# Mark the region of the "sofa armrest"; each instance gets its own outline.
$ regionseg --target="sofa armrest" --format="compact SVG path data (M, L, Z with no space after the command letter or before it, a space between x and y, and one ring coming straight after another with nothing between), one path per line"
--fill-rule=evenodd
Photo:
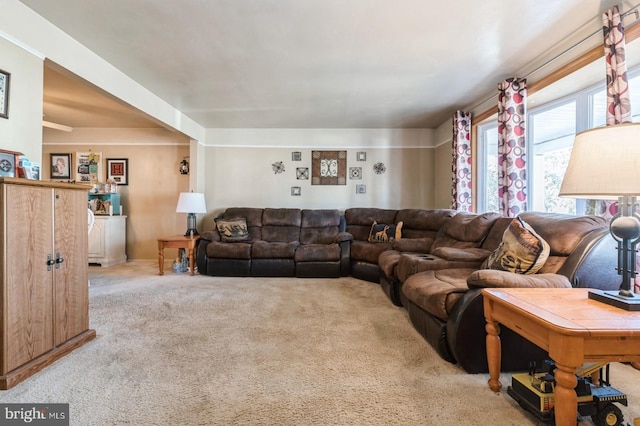
M392 241L392 249L401 252L429 253L434 240L428 237L422 238L402 238Z
M335 240L336 243L341 243L347 241L352 241L353 239L353 235L350 233L346 232L342 231L344 232L340 232L336 235Z
M459 261L476 261L476 262L485 260L492 252L489 250L478 248L467 248L445 247L438 247L433 250L431 254L446 260Z
M210 230L212 231L208 231L201 233L200 238L205 240L212 241L220 241L220 237L217 231L218 230Z
M484 269L475 271L467 278L467 284L469 288L571 288L571 284L568 278L563 275L551 273L523 275L505 271Z

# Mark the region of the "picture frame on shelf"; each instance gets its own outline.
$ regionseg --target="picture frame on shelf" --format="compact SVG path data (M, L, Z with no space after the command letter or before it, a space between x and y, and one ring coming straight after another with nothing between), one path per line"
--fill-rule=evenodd
M10 80L10 73L0 70L0 118L8 119L9 100Z
M128 159L108 159L106 160L107 180L112 180L119 186L128 185Z
M50 175L52 179L68 180L71 179L71 153L50 153L50 163L51 169Z
M95 183L102 182L102 152L76 152L76 181L82 183Z
M17 172L17 167L19 156L24 154L19 152L0 149L0 177L18 177Z

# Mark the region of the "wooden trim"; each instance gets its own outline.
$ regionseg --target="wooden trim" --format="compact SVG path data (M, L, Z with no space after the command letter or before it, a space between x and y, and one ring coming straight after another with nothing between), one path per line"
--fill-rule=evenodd
M535 82L527 86L527 94L530 95L552 84L597 60L604 56L604 49L603 45L599 45L555 71ZM628 43L640 38L640 23L630 27L625 30L625 41ZM475 123L480 123L497 113L497 106L482 112L472 118Z

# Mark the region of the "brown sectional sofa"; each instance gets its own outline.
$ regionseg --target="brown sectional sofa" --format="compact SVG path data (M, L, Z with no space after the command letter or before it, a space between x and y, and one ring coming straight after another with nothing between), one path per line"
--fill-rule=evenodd
M406 308L410 322L443 359L458 364L469 373L487 372L483 307L480 289L484 287L588 287L610 290L619 288L620 278L616 273L617 253L606 222L603 218L530 212L519 215L550 245L550 255L537 274L529 275L481 268L483 261L501 245L505 231L513 219L500 217L497 213L471 214L445 209L404 209L350 208L342 215L336 210L229 208L220 216L224 218L246 217L251 241L230 243L222 242L216 230L204 233L197 247L197 263L200 273L212 275L328 277L351 276L379 284L394 304ZM548 356L544 352L508 329L501 332L503 371L526 370L530 361L541 361ZM368 242L374 220L379 224L402 224L402 238L383 242Z
M245 218L249 236L245 241L225 242L216 229L203 233L198 243L196 260L199 272L203 274L222 276L287 276L310 277L338 277L348 275L349 271L350 234L344 232L346 225L343 217L338 210L327 210L255 208L229 208L219 218L224 219Z

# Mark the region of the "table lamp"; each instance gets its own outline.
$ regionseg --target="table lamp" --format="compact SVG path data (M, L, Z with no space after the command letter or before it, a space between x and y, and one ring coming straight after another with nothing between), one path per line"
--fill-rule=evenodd
M618 213L611 219L610 232L617 242L618 260L617 270L622 279L619 291L589 290L589 298L624 309L632 311L640 310L640 295L635 294L631 287L631 282L636 276L636 251L640 236L640 217L636 211L637 196L640 195L640 124L625 123L592 129L577 134L559 195L567 197L593 199L618 200Z
M180 193L176 211L178 213L188 213L187 218L187 231L185 232L185 236L194 236L199 234L196 228L196 213L206 213L206 208L204 194L191 192L183 192Z

